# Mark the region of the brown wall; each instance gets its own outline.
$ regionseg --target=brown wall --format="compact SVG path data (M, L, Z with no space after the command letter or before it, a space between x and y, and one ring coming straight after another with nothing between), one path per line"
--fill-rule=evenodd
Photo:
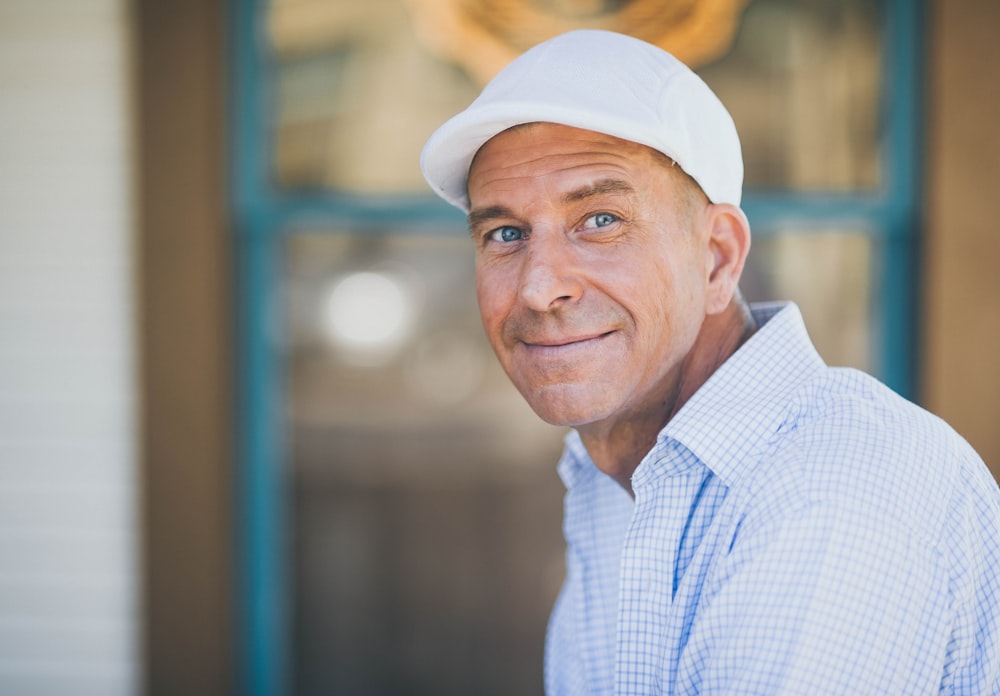
M1000 223L996 207L1000 197L1000 129L1000 4L994 0L934 0L928 5L929 49L927 103L927 233L924 251L924 330L923 403L946 419L976 447L996 476L1000 478L1000 256Z
M230 512L233 501L230 377L232 357L229 266L231 253L224 214L223 161L224 47L222 2L195 0L141 0L135 4L135 40L138 141L139 270L143 412L143 458L146 692L150 694L223 694L232 692L232 536Z

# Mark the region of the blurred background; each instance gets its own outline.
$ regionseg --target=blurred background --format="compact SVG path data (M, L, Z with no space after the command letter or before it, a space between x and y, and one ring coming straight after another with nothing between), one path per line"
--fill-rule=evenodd
M561 485L554 471L564 431L539 422L506 381L481 333L472 284L472 252L461 215L427 193L416 162L422 142L437 125L467 104L486 80L523 49L564 30L582 26L618 29L663 46L694 66L732 111L746 152L746 208L755 236L743 289L754 300L795 299L826 361L865 369L952 423L1000 476L1000 273L1000 236L992 204L1000 183L1000 4L987 0L246 0L0 0L0 694L540 694L545 620L562 578Z

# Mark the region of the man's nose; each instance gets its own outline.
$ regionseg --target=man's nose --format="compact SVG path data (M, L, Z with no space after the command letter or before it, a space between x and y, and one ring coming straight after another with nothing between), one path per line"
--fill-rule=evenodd
M560 235L544 235L538 234L531 239L522 272L520 292L521 298L525 305L538 312L550 311L563 304L577 300L582 293L583 287L571 243Z

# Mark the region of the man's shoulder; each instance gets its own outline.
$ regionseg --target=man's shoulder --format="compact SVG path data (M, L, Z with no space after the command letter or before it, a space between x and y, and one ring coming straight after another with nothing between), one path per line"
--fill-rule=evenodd
M808 448L816 455L824 454L833 459L851 457L869 459L905 460L911 462L926 460L979 460L978 456L965 440L942 419L919 406L905 399L868 374L851 368L827 368L799 388L793 397L794 407L785 429L796 433L797 445Z
M957 507L974 505L991 513L993 526L1000 532L1000 491L982 461L970 445L943 420L903 398L869 375L853 369L829 368L796 389L785 420L753 467L754 473L748 481L758 504L771 496L791 497L796 505L821 504L872 517L937 538L954 520Z

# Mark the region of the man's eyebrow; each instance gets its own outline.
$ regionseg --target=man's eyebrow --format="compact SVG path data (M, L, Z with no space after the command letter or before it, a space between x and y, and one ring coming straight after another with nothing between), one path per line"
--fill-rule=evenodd
M471 210L466 221L471 232L478 226L484 222L490 220L503 217L513 217L512 213L507 207L497 205Z
M610 193L631 193L635 190L630 184L622 180L612 179L605 179L578 188L565 193L562 197L563 202L570 203L580 201L595 196ZM514 217L512 211L507 207L500 205L495 205L472 210L468 215L467 222L470 231L485 222L493 219Z
M566 193L563 197L563 202L576 202L593 196L611 193L630 193L634 192L634 188L626 181L614 179L604 179L589 185L584 186Z

